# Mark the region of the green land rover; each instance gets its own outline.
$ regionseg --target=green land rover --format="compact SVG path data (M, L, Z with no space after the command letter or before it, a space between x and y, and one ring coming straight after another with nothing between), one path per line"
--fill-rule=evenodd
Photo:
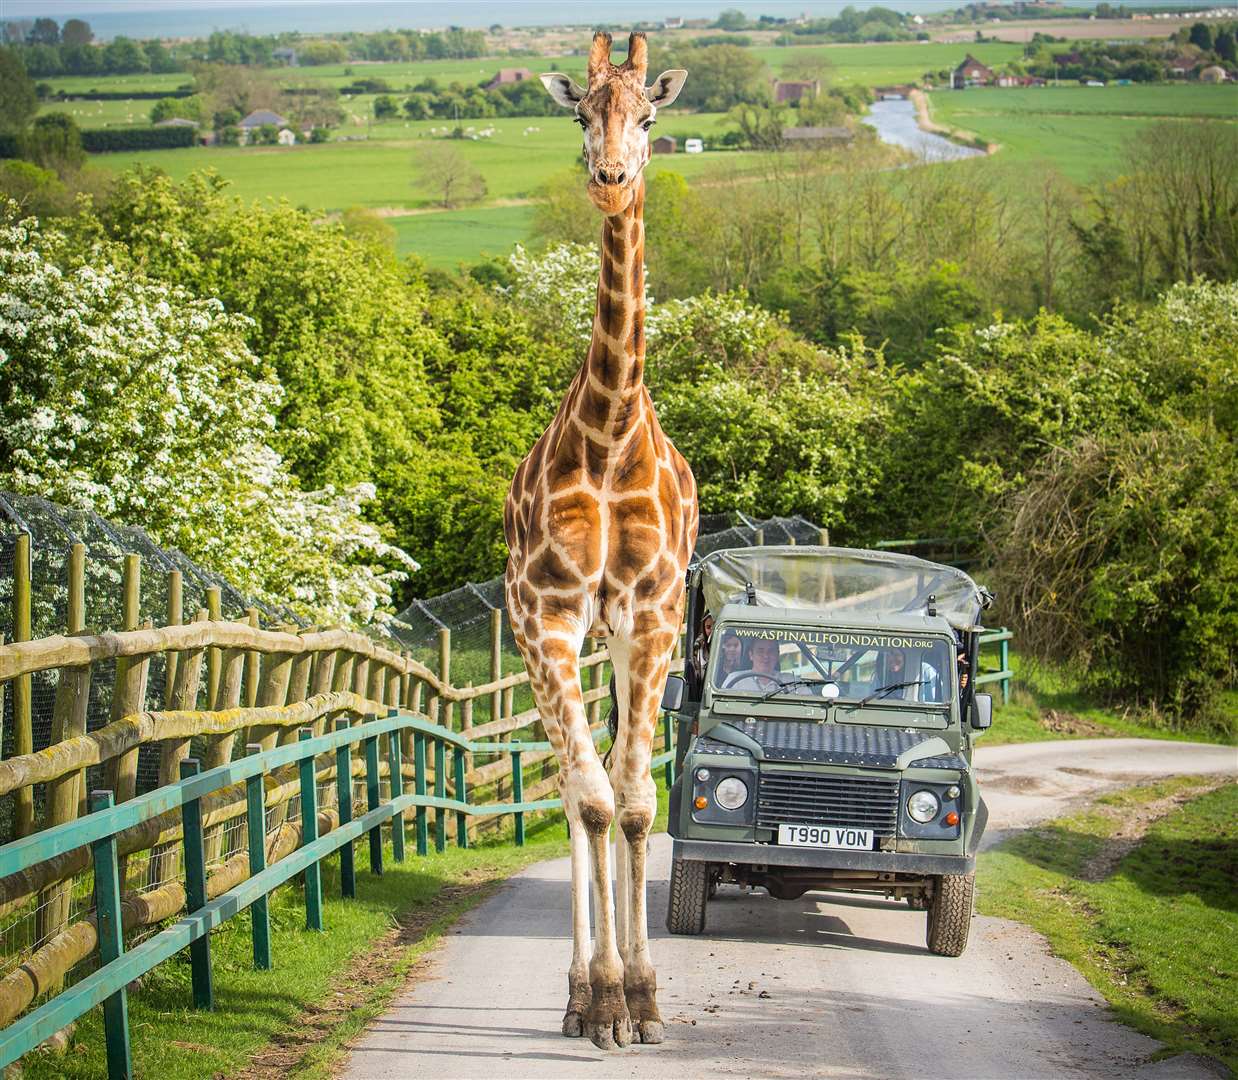
M700 934L705 929L707 906L719 883L765 888L776 899L794 900L810 890L874 893L905 900L912 909L927 911L927 946L934 953L957 957L965 948L972 911L975 856L988 816L971 765L974 739L991 724L991 696L977 692L968 674L977 670L981 612L990 595L958 569L903 555L850 549L790 546L721 550L702 559L689 571L688 640L696 643L685 665L684 685L667 687L678 734L676 779L669 798L673 857L667 925L674 934Z

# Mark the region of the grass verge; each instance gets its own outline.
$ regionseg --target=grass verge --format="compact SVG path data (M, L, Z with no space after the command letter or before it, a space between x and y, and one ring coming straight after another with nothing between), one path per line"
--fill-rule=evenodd
M1229 781L1211 791L1207 777L1181 777L1104 796L1084 812L1025 831L986 855L979 868L979 909L983 914L1015 919L1044 934L1056 955L1070 961L1108 1001L1118 1019L1164 1042L1171 1053L1190 1051L1212 1056L1238 1071L1238 1017L1233 1008L1233 986L1238 984L1238 899L1232 886L1238 871L1238 784Z
M1157 722L1153 715L1133 710L1105 707L1090 696L1068 672L1029 661L1012 650L1009 661L1014 674L1009 703L1000 704L1000 687L996 684L981 687L993 693L996 704L993 726L979 744L985 746L1069 738L1129 737L1226 744L1234 740L1222 732L1211 730L1179 730ZM1225 711L1232 716L1238 715L1238 695L1230 693L1225 696ZM1231 730L1237 725L1230 719Z

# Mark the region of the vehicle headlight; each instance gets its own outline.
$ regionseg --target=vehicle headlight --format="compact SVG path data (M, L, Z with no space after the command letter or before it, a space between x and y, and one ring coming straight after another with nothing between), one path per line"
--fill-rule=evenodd
M931 822L936 816L940 808L940 804L936 795L930 791L922 790L914 793L909 799L907 805L907 812L913 820L922 824Z
M715 799L718 805L724 809L733 811L743 806L747 800L749 794L747 785L737 777L728 777L721 780L715 788Z

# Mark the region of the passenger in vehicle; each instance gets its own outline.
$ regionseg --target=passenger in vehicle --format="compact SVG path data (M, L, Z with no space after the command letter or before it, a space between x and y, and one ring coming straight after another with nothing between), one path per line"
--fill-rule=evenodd
M725 679L736 672L744 670L749 666L745 660L744 655L743 643L736 633L732 631L727 631L723 635L720 645L721 652L715 681L717 686L725 685Z
M704 683L709 656L714 622L712 614L707 612L703 618L701 631L697 636L693 644L693 660L694 672L697 684L700 685Z
M752 691L768 690L780 684L784 681L779 672L781 644L778 640L768 639L759 639L752 642L749 647L748 666L751 673L731 683L728 688ZM725 681L719 680L719 686L726 686Z
M920 662L918 672L909 664L907 650L899 648L888 651L885 657L881 677L873 690L919 679L919 685L902 686L883 694L882 698L937 703L944 701L940 676L936 668L926 660Z

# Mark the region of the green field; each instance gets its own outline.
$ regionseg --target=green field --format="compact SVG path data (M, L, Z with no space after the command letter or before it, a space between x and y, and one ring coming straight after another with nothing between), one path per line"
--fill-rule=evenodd
M1173 86L1050 87L1017 89L981 88L964 91L936 91L928 96L932 117L937 123L976 134L1002 148L993 160L1016 166L1048 162L1075 181L1087 182L1117 174L1123 142L1152 122L1177 117L1238 120L1238 92L1226 85L1193 85Z
M402 255L416 254L432 267L453 268L462 263L472 263L485 256L504 256L515 244L526 242L529 236L533 209L528 206L509 206L412 215L389 219L397 233L397 254Z

